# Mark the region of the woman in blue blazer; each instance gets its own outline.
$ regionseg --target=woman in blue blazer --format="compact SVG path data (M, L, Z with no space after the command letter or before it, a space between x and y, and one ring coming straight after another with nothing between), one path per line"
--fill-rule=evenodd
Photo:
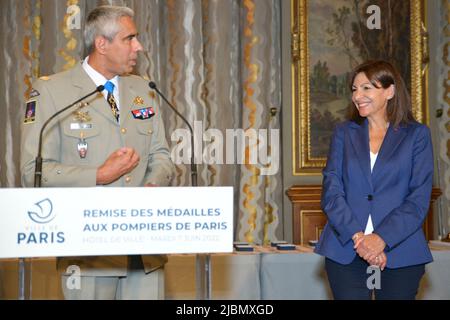
M427 263L433 260L423 233L422 226L428 210L432 186L433 172L433 157L430 133L427 127L415 121L412 114L410 98L401 76L390 63L383 61L369 61L357 67L351 75L352 105L350 120L337 126L332 138L327 164L323 171L323 190L321 205L328 219L315 251L326 257L325 265L330 285L335 299L371 299L374 292L376 299L414 299Z

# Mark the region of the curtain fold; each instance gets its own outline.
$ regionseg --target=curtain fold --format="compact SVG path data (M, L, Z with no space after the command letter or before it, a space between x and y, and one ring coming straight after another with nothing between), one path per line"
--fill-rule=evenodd
M440 144L438 148L439 152L437 164L438 178L443 193L439 200L438 214L442 220L438 232L444 237L450 230L446 227L450 225L450 209L449 205L450 201L450 125L450 30L449 26L450 18L450 3L445 0L439 2L440 9L439 32L439 55L437 59L437 64L439 69L438 90L438 100L440 108L442 108L442 115L438 122L439 136Z
M159 88L194 127L196 142L196 159L198 163L198 180L200 186L233 186L235 191L235 239L255 243L267 243L281 234L280 227L282 195L281 167L275 170L275 163L281 163L281 141L278 118L281 111L281 43L280 0L131 0L127 1L49 0L1 0L0 24L6 32L1 36L0 70L4 76L0 80L0 106L3 116L0 120L0 187L20 187L19 163L20 127L25 110L24 103L31 88L31 82L40 76L52 74L70 68L85 56L82 35L86 13L101 4L127 5L134 10L140 40L145 50L140 56L136 72L156 82ZM182 159L188 159L190 141L183 122L164 103L161 111L165 120L168 139L176 165L175 186L190 185L190 166Z

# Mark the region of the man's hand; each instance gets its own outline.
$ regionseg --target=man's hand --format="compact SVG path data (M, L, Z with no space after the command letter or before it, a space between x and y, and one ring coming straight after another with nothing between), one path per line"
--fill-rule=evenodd
M97 170L96 181L97 185L106 185L111 183L115 181L124 175L130 172L139 164L140 158L134 149L125 147L118 150L112 153L103 164Z

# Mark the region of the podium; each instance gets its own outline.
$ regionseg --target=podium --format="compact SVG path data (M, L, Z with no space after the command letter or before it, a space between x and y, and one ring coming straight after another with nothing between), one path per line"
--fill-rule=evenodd
M32 289L27 283L32 274L28 271L26 258L40 257L123 255L171 254L180 253L194 253L198 255L197 267L198 298L210 299L210 260L209 253L228 253L233 251L233 187L194 187L136 188L113 188L95 187L93 188L58 188L0 189L0 198L3 208L0 213L1 224L0 229L0 258L19 258L19 297L25 299Z

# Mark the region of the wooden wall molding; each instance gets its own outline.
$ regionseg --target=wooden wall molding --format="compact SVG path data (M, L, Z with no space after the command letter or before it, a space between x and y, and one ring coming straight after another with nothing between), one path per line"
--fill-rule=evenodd
M293 244L308 245L308 241L313 240L318 240L321 232L325 225L327 220L326 217L321 209L320 201L322 190L322 185L294 185L286 191L286 193L292 203L293 229ZM442 193L439 188L433 188L432 191L430 205L428 214L423 226L426 238L428 240L434 239L434 218L433 205L434 203Z

